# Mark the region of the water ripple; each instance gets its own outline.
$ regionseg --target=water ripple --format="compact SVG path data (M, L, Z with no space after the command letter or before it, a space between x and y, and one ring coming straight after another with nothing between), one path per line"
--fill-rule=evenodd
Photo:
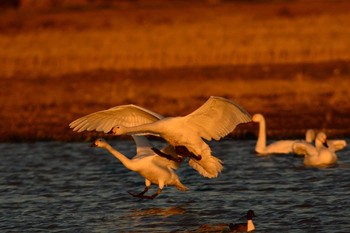
M242 221L241 217L249 209L253 209L258 216L254 221L258 232L350 232L349 218L350 214L349 188L350 184L347 174L349 170L350 158L347 151L338 152L339 163L336 167L324 169L304 168L301 157L291 155L259 157L253 152L255 141L248 140L236 141L226 139L220 142L210 142L214 153L225 162L225 168L217 179L207 179L200 176L186 164L177 171L183 183L191 189L187 193L182 193L172 187L166 187L161 195L154 200L141 200L131 197L126 191L138 192L144 189L144 179L122 166L120 162L103 150L89 147L89 143L67 143L53 142L0 144L1 155L0 174L0 228L2 232L36 232L41 231L60 232L65 231L74 232L195 232L202 226L217 225L222 227L231 222ZM135 150L133 142L120 140L116 146L119 150L128 155L133 155ZM155 141L156 146L161 146L163 142ZM158 187L154 186L149 192L155 192Z

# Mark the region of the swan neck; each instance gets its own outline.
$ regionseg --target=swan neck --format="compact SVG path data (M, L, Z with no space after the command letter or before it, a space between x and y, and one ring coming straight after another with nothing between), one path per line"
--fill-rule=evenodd
M131 170L134 170L134 167L132 161L121 153L116 150L111 146L110 145L106 145L105 148L107 150L113 155L127 168Z
M141 133L155 133L150 129L151 128L147 126L150 124L144 124L140 125L131 127L125 127L126 130L128 134L129 134L136 133L134 134Z
M258 138L256 146L256 151L258 152L262 152L266 146L266 124L264 119L261 119L259 122L259 131Z

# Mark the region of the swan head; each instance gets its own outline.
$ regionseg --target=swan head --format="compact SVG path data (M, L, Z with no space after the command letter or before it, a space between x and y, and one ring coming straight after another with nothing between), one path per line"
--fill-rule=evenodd
M255 122L260 122L264 120L264 118L262 114L258 113L259 114L254 114L252 118L252 121Z
M126 128L124 126L118 125L116 126L114 126L109 133L109 134L116 135L122 135L126 133Z
M314 141L315 139L315 130L311 129L308 129L306 132L306 141L310 143Z
M320 132L319 134L318 132L316 139L316 143L319 143L328 148L327 139L327 137L325 133L324 132Z
M99 148L104 147L108 144L103 138L99 138L97 139L92 143L91 147L101 147Z

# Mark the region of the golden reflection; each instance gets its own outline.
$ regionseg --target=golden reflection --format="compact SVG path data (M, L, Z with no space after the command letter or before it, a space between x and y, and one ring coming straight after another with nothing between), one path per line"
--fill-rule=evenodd
M185 214L185 209L181 207L175 206L173 207L169 207L165 208L157 207L144 209L140 209L134 210L131 214L132 217L139 217L144 216L157 215L167 217L175 215Z

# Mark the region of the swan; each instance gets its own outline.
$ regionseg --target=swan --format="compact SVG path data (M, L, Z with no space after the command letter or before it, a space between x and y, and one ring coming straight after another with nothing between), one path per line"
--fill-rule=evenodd
M346 148L347 144L346 140L327 140L327 144L330 150L336 151L341 150L345 148ZM312 143L315 139L315 130L311 129L308 129L309 135L309 140L307 140L307 142Z
M212 96L200 107L193 112L185 116L163 118L157 121L151 123L130 127L120 124L113 127L112 132L114 135L135 134L147 134L156 135L162 137L171 145L175 147L176 153L190 158L188 163L202 175L209 178L215 178L222 169L222 161L211 154L211 150L209 146L203 139L210 141L213 139L218 140L233 131L238 124L252 121L249 113L236 103L225 98Z
M108 143L102 138L96 139L92 145L94 147L104 148L117 158L124 166L130 170L138 173L145 178L145 190L138 194L134 194L129 192L132 196L145 199L153 199L160 194L165 186L175 186L178 190L182 191L186 191L189 189L183 185L180 181L178 175L173 171L179 167L180 163L161 157L154 152L149 142L146 137L140 136L132 136L136 144L137 149L137 153L131 160L124 155L115 149ZM150 189L151 184L157 184L159 187L155 194L148 196L144 194ZM174 156L178 156L174 152L172 146L168 146L161 149L166 152Z
M250 232L255 230L255 227L252 219L254 218L252 217L256 217L254 212L253 210L249 210L247 213L247 223L245 223L229 224L230 232Z
M75 131L93 130L106 132L110 132L115 135L123 135L127 134L136 135L155 135L163 138L171 145L175 147L176 153L190 158L188 163L203 176L209 178L216 178L223 168L221 160L211 154L211 150L209 146L203 139L210 141L213 139L218 140L233 131L238 124L252 121L251 117L246 110L234 102L221 97L211 96L201 107L186 116L172 117L165 118L158 114L144 108L134 105L121 105L104 111L96 112L80 118L72 122L70 126Z
M294 153L304 155L304 165L310 167L325 167L334 165L337 161L337 156L334 151L329 149L327 143L327 137L325 133L323 132L319 132L316 137L315 142L315 146L309 143L305 142L297 142L293 145L293 149Z
M254 122L260 123L259 124L259 130L258 139L256 145L255 150L259 155L278 154L288 154L293 152L292 147L296 140L282 140L274 142L268 145L266 145L266 124L265 119L263 115L259 113L253 115L252 120Z

